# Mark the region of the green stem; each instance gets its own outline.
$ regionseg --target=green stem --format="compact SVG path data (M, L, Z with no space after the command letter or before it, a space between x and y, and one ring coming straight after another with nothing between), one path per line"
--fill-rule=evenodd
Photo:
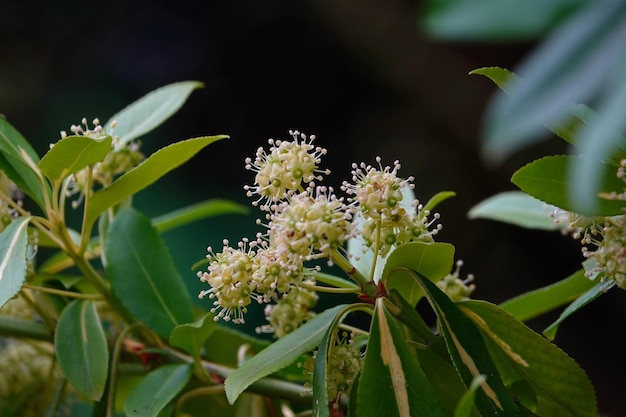
M43 292L57 295L70 298L87 299L101 299L104 297L100 294L86 294L70 291L61 290L53 288L37 286L27 284L23 286L31 290Z
M344 294L351 294L358 293L361 291L357 288L339 288L320 286L305 283L301 283L300 286L301 287L312 291L329 293Z
M53 341L53 337L46 325L21 318L0 315L0 335L22 338L27 338L31 339L51 342Z
M359 285L363 293L373 300L379 296L379 291L378 287L373 280L369 280L348 261L338 250L334 249L331 253L331 257L334 263L339 267L353 280Z

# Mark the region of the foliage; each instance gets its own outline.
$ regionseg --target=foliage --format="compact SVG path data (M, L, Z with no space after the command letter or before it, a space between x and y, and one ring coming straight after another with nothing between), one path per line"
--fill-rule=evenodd
M294 131L288 141L269 140L269 152L261 148L245 166L256 174L254 184L245 188L264 215L266 232L240 241L234 248L226 240L221 251L210 249L198 277L205 287L196 306L159 233L208 216L246 211L234 203L213 200L151 220L132 206L132 196L226 135L193 138L168 145L144 159L134 139L152 129L176 111L199 83L185 82L163 87L127 107L102 127L97 120L72 127L41 159L7 121L0 118L0 166L4 173L0 189L4 221L0 235L0 331L3 346L16 339L37 347L35 352L46 360L45 387L59 387L55 395L46 396L47 415L54 415L59 406L72 400L92 404L93 416L221 415L291 415L308 410L319 416L496 416L584 417L597 415L594 389L583 370L557 347L528 328L515 317L527 318L558 306L542 294L530 295L501 307L468 299L474 287L454 270L454 245L436 240L440 225L436 207L454 194L442 191L423 205L415 198L412 178L399 177L400 164L354 164L352 181L341 186L347 197L337 197L333 189L317 185L328 172L320 167L326 150L313 145L314 138ZM4 415L39 415L24 406L41 378L13 386L10 395L0 397ZM232 328L244 322L252 303L264 304L268 324L257 330L275 333L272 343ZM584 286L579 276L546 291L564 301L584 291L584 298L573 305L576 310L598 294L599 288ZM510 195L474 212L476 216L511 216ZM534 199L520 197L533 211L523 218L524 225L545 224ZM427 301L438 319L433 327L414 309L421 298ZM42 264L35 265L33 252L38 244L59 251ZM0 360L0 389L19 370ZM27 212L14 187L19 186L34 204L33 213ZM320 261L338 266L345 278L322 272ZM354 303L332 303L333 294L354 294ZM323 292L332 306L316 313L314 306ZM81 216L80 231L68 228L69 214ZM562 195L563 180L550 188L550 195ZM533 184L540 195L545 186Z

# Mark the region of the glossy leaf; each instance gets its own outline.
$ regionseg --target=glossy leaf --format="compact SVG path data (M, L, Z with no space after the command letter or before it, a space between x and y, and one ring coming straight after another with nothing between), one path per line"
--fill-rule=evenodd
M440 332L444 339L453 363L466 387L470 387L473 379L481 375L488 376L487 381L481 384L481 388L476 394L475 406L482 416L503 416L508 417L519 416L519 411L505 387L493 361L489 354L478 329L468 317L433 283L428 279L417 273L413 275L425 294L438 319Z
M406 339L395 320L384 306L383 299L378 299L376 304L375 313L370 329L370 333L364 363L357 390L356 407L356 415L364 417L377 417L382 415L392 417L427 416L431 417L444 416L443 409L432 386L421 369L414 354L407 344Z
M228 137L221 134L221 136L202 137L178 142L163 148L157 151L135 168L118 178L109 186L94 193L89 202L86 218L86 224L93 224L99 215L110 207L114 206L148 186L166 174L184 163L205 147L218 140Z
M469 301L460 303L460 308L478 326L497 365L500 375L508 386L522 383L533 388L535 396L518 395L518 400L527 408L542 417L597 417L597 406L593 387L587 376L577 363L557 347L493 304L481 301Z
M19 217L6 227L0 234L0 308L18 293L25 281L27 269L26 253L27 247L27 227L30 219L26 217Z
M186 385L192 377L192 369L190 365L184 364L169 364L164 365L149 373L131 392L127 398L123 409L128 417L157 417L160 411L164 409Z
M454 246L447 243L436 242L432 243L412 242L401 246L391 253L384 267L383 278L386 289L396 289L408 303L415 305L423 295L419 285L412 277L411 273L401 269L405 268L419 272L435 283L450 273L454 262Z
M169 341L171 345L180 348L193 355L196 356L199 352L207 338L215 331L218 325L213 319L213 315L208 313L195 322L178 325L172 330Z
M328 356L331 348L330 343L334 342L333 334L336 330L335 325L337 321L337 316L327 328L321 341L318 349L316 353L312 383L313 392L312 393L312 415L319 417L329 417L329 400L327 390L327 368Z
M626 36L626 4L620 2L600 1L588 2L548 37L516 71L524 80L513 84L507 97L500 93L490 104L487 115L486 139L483 150L486 156L493 161L500 161L514 151L539 140L544 130L543 125L556 125L567 117L567 107L574 103L585 102L609 80L621 79L621 69L615 65L623 55L623 40ZM619 88L611 88L606 95L607 103ZM611 123L620 123L623 118L619 117Z
M105 127L106 131L118 136L120 140L120 145L123 145L132 140L153 130L175 113L184 103L193 90L203 87L202 82L192 81L185 81L164 86L153 91L128 106L116 114L106 123ZM111 122L117 121L116 127L112 128Z
M596 282L594 286L579 297L566 308L555 322L545 329L543 333L548 339L553 340L556 336L559 325L567 318L600 296L604 294L615 285L615 281L611 279L612 280L607 280Z
M595 286L595 282L584 276L584 269L579 271L560 281L542 288L537 289L526 293L504 302L499 306L517 319L521 321L529 320L547 312L551 311L572 301L590 289Z
M20 133L9 123L2 117L0 117L0 169L27 195L31 198L42 208L44 207L44 201L42 187L39 177L36 171L39 161L39 157L32 147Z
M55 350L59 365L63 374L76 389L92 400L98 400L103 394L106 382L109 356L106 339L93 301L87 300L76 300L69 304L64 310L59 320L55 333Z
M467 391L456 370L450 362L448 357L444 358L430 349L415 349L419 364L436 393L436 397L440 400L445 416L453 416L455 409L461 398ZM472 407L474 402L472 397ZM447 349L443 346L442 350Z
M516 185L524 192L538 199L568 211L577 211L568 193L572 186L571 179L567 174L572 164L576 163L578 158L573 156L559 155L545 157L532 162L515 172L511 180ZM604 174L604 178L600 190L606 192L616 191L621 192L625 183L616 177L617 168L595 161L591 164L595 169ZM590 216L609 216L622 214L623 202L616 200L610 200L595 196L596 208L592 211L578 211L579 213Z
M518 78L516 74L506 69L499 67L482 67L469 72L470 75L482 75L488 78L497 85L500 89L506 93L510 86L510 84L518 81Z
M557 230L562 227L557 224L551 216L552 211L557 207L545 203L523 192L515 191L498 193L471 208L467 215L471 219L481 218L495 220L527 228L547 230Z
M44 174L52 181L59 181L75 173L88 166L96 163L102 161L111 150L112 138L108 136L98 140L82 136L68 136L56 143L44 156L39 163L39 167Z
M426 4L421 23L428 35L440 39L464 41L497 41L526 40L534 38L543 34L577 7L585 2L581 0L531 0L520 2L513 0L484 0L479 3L469 0L458 0L446 1L430 0Z
M232 404L243 391L254 382L291 364L302 354L313 350L319 345L332 319L346 306L338 305L326 310L284 337L279 339L244 363L230 375L226 378L225 387L228 401Z
M108 261L106 270L114 293L126 308L140 321L166 339L175 326L193 321L192 303L185 285L165 244L147 217L131 208L125 208L119 212L110 226L105 248Z
M442 202L457 195L456 193L451 191L443 191L439 192L429 199L423 208L423 211L427 211L431 212Z

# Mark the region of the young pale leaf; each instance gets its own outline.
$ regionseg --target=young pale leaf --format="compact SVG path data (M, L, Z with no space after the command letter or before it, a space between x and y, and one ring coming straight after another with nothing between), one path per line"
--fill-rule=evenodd
M160 411L164 409L168 404L185 386L191 378L192 374L192 369L191 365L185 364L170 364L164 365L149 373L131 392L127 398L123 409L128 417L157 417Z
M219 136L203 137L181 141L163 148L153 154L139 165L116 180L108 187L97 191L89 200L85 222L90 225L94 223L98 216L109 208L119 203L153 183L164 175L181 165L205 147L218 140L228 137L224 135Z
M483 301L465 301L458 306L479 328L503 379L507 386L520 385L520 381L526 386L532 387L535 395L517 395L518 399L524 406L540 416L553 417L597 417L597 408L595 392L588 377L578 364L561 350L541 336L530 329L497 306ZM525 404L526 398L531 398L529 402Z
M454 365L465 386L469 388L473 380L480 375L486 375L487 379L476 394L475 406L482 416L516 417L520 415L519 410L506 389L495 365L476 326L439 288L418 272L412 275L424 292L438 319L440 332L444 339Z
M454 246L447 243L436 242L432 243L418 242L412 242L399 247L390 254L384 267L383 276L384 283L387 289L396 289L408 303L415 305L423 295L419 285L412 277L411 273L405 269L416 271L425 276L435 283L450 273L454 262Z
M508 91L509 87L512 82L516 82L518 78L515 73L509 71L509 70L499 67L484 67L473 70L468 73L471 75L482 75L488 78L492 81L502 90L506 93Z
M593 287L595 282L584 276L584 270L580 270L570 276L560 281L545 287L531 291L504 302L499 306L518 320L523 321L529 320L547 312L551 311L575 299Z
M319 345L331 321L347 305L337 305L316 316L291 333L278 340L247 361L226 378L225 385L226 394L229 402L233 404L239 395L252 383L291 364L301 355L312 350Z
M184 81L165 86L151 92L128 106L116 114L106 123L105 128L107 132L111 132L120 138L119 147L134 139L145 134L157 127L175 113L184 103L193 90L203 87L202 82L192 81ZM116 128L111 127L113 120L117 122Z
M36 171L39 158L37 154L32 147L20 133L9 123L4 118L0 116L0 168L24 193L30 197L42 208L44 208L44 203L43 192L49 192L49 189L43 190L38 174Z
M516 71L524 80L512 84L507 98L502 93L491 101L487 114L487 130L483 153L493 161L500 161L512 152L540 139L545 125L550 126L557 124L567 117L567 107L574 103L584 102L604 84L609 80L621 79L619 66L615 65L622 54L622 40L626 34L626 4L619 2L588 2L550 35ZM610 99L619 89L607 90L602 99Z
M111 150L112 138L108 136L98 140L82 136L68 136L55 144L44 156L39 163L39 167L44 174L52 181L58 181L62 180L68 176L75 173L88 166L96 163L102 161Z
M69 382L79 391L92 400L98 400L104 392L107 377L108 361L109 357L106 339L93 300L75 300L65 308L59 320L55 333L55 350L60 369Z
M545 157L534 161L516 171L512 177L511 181L526 193L538 199L568 211L574 211L584 215L593 216L610 216L622 214L624 203L618 200L605 199L598 196L594 197L595 207L593 211L577 211L577 207L573 203L569 193L573 186L568 171L572 164L577 163L578 158L573 156L560 155ZM608 193L613 191L622 192L624 187L624 182L616 176L617 169L598 161L593 161L590 165L604 175L600 190Z
M143 323L161 336L168 338L173 328L179 325L193 320L192 303L184 283L165 244L147 217L131 208L126 208L119 211L109 228L105 249L108 261L106 268L113 292L127 309Z
M218 325L213 319L214 315L207 313L200 319L193 323L181 324L173 329L169 340L171 345L180 348L193 355L196 355L200 350L205 341L216 329Z
M607 280L596 282L594 286L580 296L566 308L555 322L545 329L543 333L548 339L553 340L556 336L559 325L568 317L582 308L600 296L604 294L616 284L614 280L611 279Z
M15 220L4 230L0 234L0 308L19 292L25 280L27 268L26 254L27 244L27 226L29 222L29 218L25 217L20 217Z
M381 297L376 302L375 314L371 326L364 364L357 389L356 408L356 415L366 417L390 416L394 417L427 416L431 417L444 416L443 409L435 393L434 389L424 374L397 323L384 306Z
M490 219L508 223L527 228L546 230L558 230L561 226L555 223L550 213L557 207L545 203L523 192L515 191L498 193L497 194L481 202L472 208L468 213L468 217L472 219L481 218Z

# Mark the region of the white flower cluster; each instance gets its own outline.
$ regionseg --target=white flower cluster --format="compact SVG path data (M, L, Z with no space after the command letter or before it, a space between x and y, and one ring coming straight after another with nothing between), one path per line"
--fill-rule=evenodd
M405 180L396 177L400 166L396 161L393 169L382 167L377 157L379 169L362 164L353 168L354 184L344 183L342 189L354 197L347 199L335 196L333 188L315 185L329 170L320 170L319 165L326 150L313 145L314 136L309 137L297 131L290 131L293 141L269 140L269 152L259 147L255 160L246 158L246 168L256 173L254 186L244 186L248 196L258 198L252 203L265 212L265 224L258 220L268 231L264 234L258 234L254 241L243 240L233 249L225 240L222 252L216 254L208 247L209 265L207 271L198 273L200 280L209 284L210 288L199 293L200 299L206 296L214 300L211 311L219 318L243 324L247 307L253 300L262 303L277 301L299 288L305 279L313 279L318 268L306 268L304 262L316 259L327 259L329 264L341 254L347 241L360 233L371 248L378 248L379 253L385 254L394 246L413 240L430 241L440 228L428 230L433 223L417 201L405 207L400 204L405 188L413 189L412 178ZM353 215L358 209L367 221L363 230L356 230Z

